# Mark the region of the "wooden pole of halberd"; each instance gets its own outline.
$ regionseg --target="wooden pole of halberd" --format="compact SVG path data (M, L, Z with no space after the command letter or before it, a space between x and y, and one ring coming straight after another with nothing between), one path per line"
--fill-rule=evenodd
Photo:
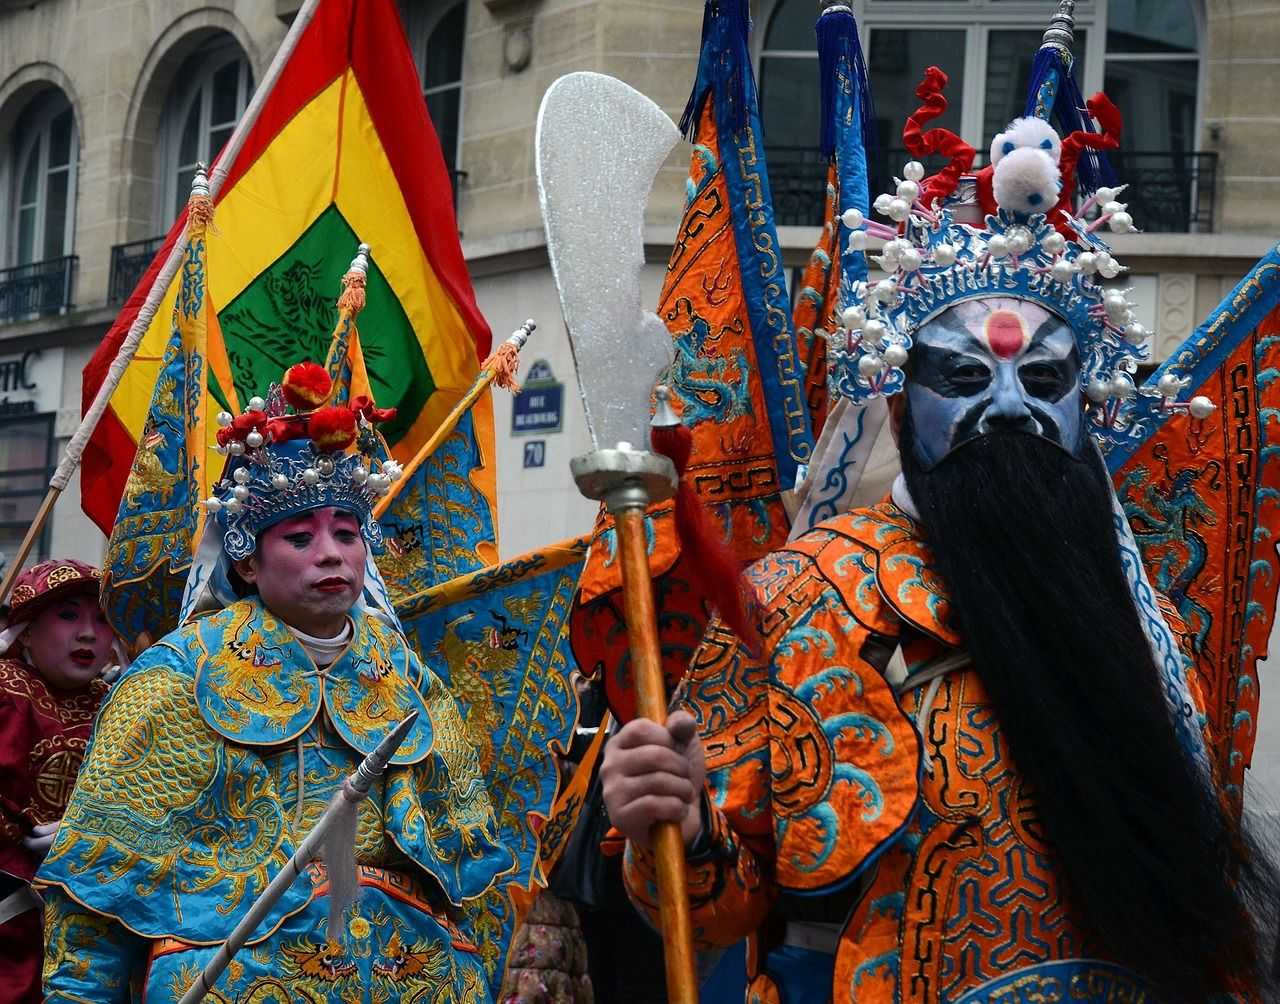
M662 724L666 720L667 704L661 666L656 616L646 542L643 505L636 503L611 511L615 521L621 563L624 605L639 716ZM663 942L669 1004L696 1004L698 998L697 982L683 840L678 822L662 822L655 825L652 836L657 868L661 930Z

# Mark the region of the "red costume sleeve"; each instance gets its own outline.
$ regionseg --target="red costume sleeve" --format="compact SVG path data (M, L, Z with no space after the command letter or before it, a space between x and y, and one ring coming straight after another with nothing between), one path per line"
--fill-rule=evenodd
M798 893L820 892L849 884L902 830L918 799L919 742L913 723L904 715L875 658L891 654L901 627L900 614L885 601L881 590L903 592L908 602L927 607L931 596L908 581L900 591L896 579L915 554L898 553L893 575L876 576L877 553L844 528L865 532L850 516L838 526L835 520L760 560L747 574L757 596L762 655L755 658L722 622L714 620L692 661L675 703L694 715L705 747L708 784L707 839L688 866L694 935L702 947L726 947L760 927L780 889ZM654 918L657 904L654 864L650 854L630 845L624 873L631 897ZM906 536L900 525L862 521L889 540ZM909 538L899 541L899 550L916 544Z
M691 677L706 679L719 674L726 688L746 694L754 692L739 716L723 721L698 696L676 702L693 713L703 732L708 778L728 777L727 785L715 780L703 813L707 828L702 839L706 851L690 861L687 872L695 937L699 950L727 947L761 926L776 895L771 866L774 857L773 818L768 781L767 697L757 683L763 672L732 633L716 620L690 666ZM628 842L623 872L631 899L658 925L658 905L655 864L651 854ZM725 731L708 733L708 712ZM756 783L745 783L752 774Z
M38 737L30 704L15 694L0 692L0 869L25 881L33 876L36 864L20 842L31 828L24 815L24 808L31 804L33 795L29 764L31 750Z

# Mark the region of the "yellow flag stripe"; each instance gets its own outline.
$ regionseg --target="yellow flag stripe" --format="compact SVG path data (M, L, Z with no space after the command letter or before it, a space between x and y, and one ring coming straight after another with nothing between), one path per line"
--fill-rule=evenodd
M437 389L401 443L410 455L469 387L478 369L473 339L426 258L354 75L349 71L326 88L295 115L256 162L219 201L208 235L208 291L214 304L227 304L286 251L332 200L362 240L371 244L374 258L416 332ZM145 336L138 354L112 398L112 410L135 438L140 434L171 325L178 280L174 280ZM221 340L209 360L224 387L232 387Z

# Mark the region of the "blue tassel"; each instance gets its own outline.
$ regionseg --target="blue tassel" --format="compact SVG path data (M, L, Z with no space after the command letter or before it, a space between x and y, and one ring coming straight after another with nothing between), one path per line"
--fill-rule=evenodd
M746 124L748 111L755 101L755 85L747 42L750 25L749 0L707 0L704 10L700 55L696 81L679 123L680 130L690 142L694 142L706 99L713 96L717 128L736 134Z
M1024 116L1041 118L1051 122L1063 137L1074 131L1096 132L1085 108L1085 102L1070 65L1063 57L1061 50L1053 46L1045 46L1039 49L1034 59ZM1085 150L1077 164L1077 189L1083 194L1091 194L1100 187L1116 185L1116 179L1105 153Z
M861 135L864 146L870 152L874 147L877 136L874 119L874 106L864 56L861 48L856 20L850 11L828 10L819 17L816 27L821 93L821 150L824 158L833 157L838 140L836 90L841 67L852 78L861 126Z

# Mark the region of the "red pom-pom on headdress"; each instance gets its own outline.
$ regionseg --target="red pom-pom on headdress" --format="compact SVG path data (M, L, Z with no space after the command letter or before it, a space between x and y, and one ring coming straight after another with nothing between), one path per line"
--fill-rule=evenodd
M281 386L282 393L289 404L300 411L317 409L328 399L332 388L332 382L326 369L321 365L311 362L304 362L291 367L285 373Z
M307 424L310 437L315 447L325 452L334 452L348 448L355 442L357 434L356 413L346 406L331 406L317 410L309 416Z

